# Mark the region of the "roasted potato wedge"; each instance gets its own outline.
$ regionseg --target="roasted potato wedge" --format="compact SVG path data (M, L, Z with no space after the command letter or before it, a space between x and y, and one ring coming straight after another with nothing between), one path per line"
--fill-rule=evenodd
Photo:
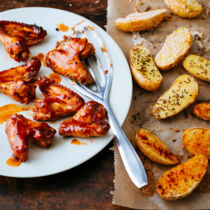
M197 55L195 55L191 54L186 57L183 63L183 65L186 71L187 71L194 76L200 79L205 81L210 82L210 61L204 58Z
M152 56L150 52L147 48L142 45L136 45L129 51L130 61L130 65L132 73L133 76L138 85L144 89L150 91L154 91L158 89L162 81L162 77L153 60Z
M144 155L153 161L161 164L168 165L173 165L179 163L179 161L177 158L166 146L156 135L149 131L143 128L141 128L137 131L136 136L136 141L137 145Z
M210 121L210 102L204 102L206 103L202 103L195 105L195 107L193 109L193 114L199 118L203 119L204 120Z
M127 32L131 32L148 30L157 26L163 19L166 13L166 10L164 9L159 9L150 11L138 13L132 13L128 15L128 16L124 18L120 18L116 19L115 24L118 29Z
M155 118L159 120L174 116L180 112L194 102L198 94L199 90L198 84L192 76L185 74L180 76L179 76L167 91L159 98L157 102L153 108L153 114Z
M188 52L191 47L192 43L192 37L188 29L184 27L183 27L176 29L174 32L167 37L163 46L156 56L154 60L158 68L162 70L169 70L180 62Z
M186 150L187 150L193 154L201 154L206 155L209 160L210 158L210 128L191 128L193 129L188 129L184 131L182 138L182 142Z
M157 184L156 188L159 195L163 198L169 200L174 200L179 199L185 197L191 193L199 184L205 174L207 170L208 165L208 161L207 157L201 154L200 155L196 155L190 159L167 171L162 175L157 183Z
M165 3L174 14L183 18L193 18L199 16L202 11L202 6L195 0L164 0L165 2Z

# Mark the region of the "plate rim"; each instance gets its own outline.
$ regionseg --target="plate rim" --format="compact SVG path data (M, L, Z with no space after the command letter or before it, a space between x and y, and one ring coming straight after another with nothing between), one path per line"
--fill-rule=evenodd
M130 72L128 80L129 79L131 83L129 105L125 113L126 113L124 118L123 118L122 122L119 122L121 128L126 119L131 106L132 99L133 95L133 82L131 74L129 65L126 57L122 50L116 42L107 31L103 29L103 28L87 18L80 15L66 10L48 7L38 7L34 6L36 7L30 7L16 8L10 9L0 12L0 14L13 11L20 10L34 9L49 10L58 11L62 12L69 13L90 22L94 27L96 26L105 32L105 33L113 42L118 49L121 53L123 57L126 62L127 68L129 71ZM89 157L84 161L83 160L78 164L72 167L57 171L56 171L52 173L44 173L41 175L36 175L26 176L20 175L22 176L8 175L1 175L0 173L0 176L3 176L13 178L26 178L24 179L36 178L45 177L53 175L67 171L77 167L84 163L85 163L92 158L102 151L114 138L113 134L112 137L107 142L104 146L103 146L95 153Z

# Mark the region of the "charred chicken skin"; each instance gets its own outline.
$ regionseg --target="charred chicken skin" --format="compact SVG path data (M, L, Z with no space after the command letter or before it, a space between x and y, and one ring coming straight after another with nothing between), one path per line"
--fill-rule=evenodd
M41 27L39 27L35 25L31 25L12 21L0 21L0 40L3 44L7 52L9 53L10 57L17 61L24 61L28 58L29 54L29 46L42 42L45 37L48 33Z
M59 134L63 136L87 137L99 136L106 135L110 127L108 123L108 122L105 121L106 113L106 109L100 104L94 101L88 101L84 106L80 108L76 114L73 117L62 122L59 127Z
M24 65L16 67L6 70L0 72L0 91L5 94L10 96L15 100L21 103L23 103L27 104L32 100L35 98L35 89L36 87L34 78L39 72L41 65L41 64L40 60L36 58L32 58Z
M55 120L61 117L62 117L75 113L80 107L84 105L84 100L76 93L66 87L55 82L55 81L43 76L39 78L38 83L40 89L46 98L42 99L36 99L34 105L33 110L35 113L33 116L34 120Z
M84 84L90 84L94 82L92 77L88 70L85 67L81 60L85 59L89 56L95 54L95 50L94 46L90 43L88 41L86 38L71 38L64 36L64 40L60 42L57 43L56 49L53 50L49 52L48 53L46 57L46 62L47 66L51 68L53 71L62 75L68 77L73 80Z
M48 147L50 146L52 142L52 138L53 138L56 132L56 130L47 124L43 122L35 122L26 118L22 115L18 114L15 114L7 120L6 125L6 132L12 151L16 158L23 162L27 161L28 157L29 149L29 141L31 140L36 144L43 147Z

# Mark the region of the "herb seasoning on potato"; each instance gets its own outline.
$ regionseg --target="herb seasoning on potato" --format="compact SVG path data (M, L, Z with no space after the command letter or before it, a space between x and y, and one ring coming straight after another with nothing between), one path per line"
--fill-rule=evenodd
M130 65L133 77L139 86L148 91L154 91L158 89L162 81L162 77L159 71L154 63L152 56L150 52L147 48L142 45L136 45L129 51L130 61Z
M153 108L153 114L155 118L159 120L161 119L165 119L169 117L171 117L177 114L190 105L194 102L198 94L199 90L198 84L192 76L185 74L180 76L179 76L171 86L158 100Z
M183 63L183 65L186 71L187 71L194 76L200 79L205 81L210 82L210 61L204 58L197 55L195 55L191 54L186 57Z

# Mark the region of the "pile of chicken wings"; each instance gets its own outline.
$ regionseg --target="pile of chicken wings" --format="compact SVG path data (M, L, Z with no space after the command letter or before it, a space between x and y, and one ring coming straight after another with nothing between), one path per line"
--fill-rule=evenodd
M106 135L110 127L106 119L107 115L106 109L100 104L94 101L90 101L86 103L82 97L68 88L45 76L38 77L41 66L40 60L36 57L29 58L30 54L29 47L43 41L47 35L47 31L41 27L12 21L0 21L0 41L4 45L5 49L12 59L19 62L24 60L25 64L9 69L0 72L0 91L9 96L14 100L27 105L30 101L34 101L32 111L34 112L33 116L34 122L20 114L16 114L10 117L6 123L6 132L12 150L15 157L19 160L23 162L27 161L29 150L29 144L33 143L45 148L50 146L56 130L43 121L54 121L66 116L70 116L70 118L60 123L59 130L59 135L64 136L86 137ZM72 80L85 84L92 84L94 81L91 75L82 62L90 56L95 56L95 47L85 38L77 38L64 36L64 40L57 42L56 48L48 52L45 59L46 65L55 72ZM43 93L43 98L36 99L36 87Z

